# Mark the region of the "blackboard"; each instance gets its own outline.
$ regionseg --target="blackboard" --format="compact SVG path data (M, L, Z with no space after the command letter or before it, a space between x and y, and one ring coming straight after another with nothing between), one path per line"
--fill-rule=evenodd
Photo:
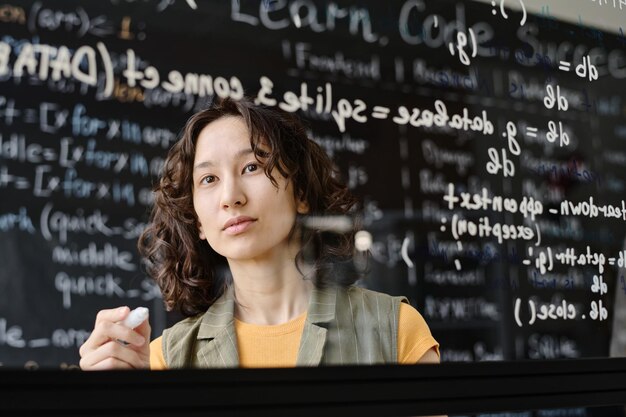
M0 6L0 346L0 361L4 367L72 367L78 363L78 347L88 336L98 309L122 305L150 307L154 337L179 318L164 311L157 286L144 274L135 243L145 223L151 202L151 187L185 120L214 96L245 96L298 113L308 123L310 134L333 157L353 192L361 199L362 238L371 253L361 285L393 294L405 294L424 316L441 345L442 361L516 360L596 357L620 354L625 332L619 322L626 293L624 274L625 203L626 123L626 41L621 27L596 28L586 23L587 14L572 24L554 16L569 6L554 1L541 8L529 1L468 2L464 1L323 2L310 0L254 1L111 0L102 2L14 1ZM591 1L598 16L626 13L622 1Z

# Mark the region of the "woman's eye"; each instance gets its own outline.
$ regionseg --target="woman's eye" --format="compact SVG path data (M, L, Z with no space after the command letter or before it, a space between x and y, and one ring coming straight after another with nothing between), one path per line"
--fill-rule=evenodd
M209 175L204 177L200 180L201 185L202 184L206 184L211 183L215 181L215 177L211 175Z
M243 171L246 172L253 172L257 170L258 168L258 164L254 163L251 163L245 166Z

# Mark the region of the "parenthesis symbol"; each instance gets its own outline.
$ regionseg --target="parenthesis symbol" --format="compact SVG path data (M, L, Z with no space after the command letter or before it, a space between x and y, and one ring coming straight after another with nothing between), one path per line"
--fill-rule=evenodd
M49 227L49 216L51 212L53 207L53 203L47 203L44 207L41 213L40 220L40 226L42 234L45 240L50 241L52 237Z
M113 88L113 70L110 56L104 43L98 41L97 46L98 50L100 53L103 61L105 72L105 83L104 96L109 98L112 94Z
M472 28L469 28L470 38L471 36L472 42L473 51L472 53L472 57L476 57L477 53L477 44L475 36L475 34Z
M500 8L502 16L506 19L508 19L508 16L505 11L504 6L504 1L506 0L501 0L500 4Z
M535 224L537 235L537 239L535 245L535 246L539 246L541 242L541 232L539 226L538 228L538 223L535 222Z
M31 33L35 34L36 32L35 19L36 21L37 14L42 7L42 6L41 2L38 2L34 3L29 14L28 24L28 28Z
M536 319L536 309L534 301L530 300L528 300L529 305L531 314L531 318L529 321L529 325L535 324L534 323Z
M516 323L517 323L519 327L523 327L523 325L519 317L520 312L521 302L520 298L517 298L515 302L514 314L515 316Z
M523 26L525 23L527 18L527 14L523 0L520 0L520 2L523 12L523 17L521 21L520 22L520 26Z
M79 37L83 37L87 32L89 28L90 21L88 16L84 9L82 7L78 7L77 10L80 17L82 23L81 25L81 29L79 32Z
M413 268L414 266L413 262L411 260L408 255L408 247L410 242L410 238L408 236L404 238L401 248L401 254L402 258L405 262L409 268Z
M455 240L459 240L459 235L458 237L457 229L458 215L456 214L454 214L452 218L452 233Z

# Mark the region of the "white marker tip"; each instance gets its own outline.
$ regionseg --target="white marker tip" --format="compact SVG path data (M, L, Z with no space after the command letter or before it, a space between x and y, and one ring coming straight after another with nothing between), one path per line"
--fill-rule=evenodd
M128 328L133 329L138 326L146 320L149 316L149 309L145 307L138 307L130 312L126 318L121 324Z

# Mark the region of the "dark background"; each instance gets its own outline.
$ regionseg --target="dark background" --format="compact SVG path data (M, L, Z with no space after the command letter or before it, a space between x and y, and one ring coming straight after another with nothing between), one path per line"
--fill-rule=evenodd
M170 71L209 76L216 82L240 80L246 95L257 96L265 76L273 82L271 97L281 101L285 92L299 93L304 82L311 97L331 86L333 112L344 99L355 108L362 99L368 121L346 120L344 133L330 114L313 106L299 113L310 127L311 136L331 154L362 204L358 214L374 242L361 285L393 294L405 294L425 317L441 347L442 361L468 361L596 357L609 355L616 300L626 292L618 260L625 236L624 220L550 214L565 200L622 205L625 183L624 167L626 54L624 37L534 14L521 26L522 14L509 11L505 20L498 7L470 2L291 2L121 1L99 2L11 2L0 15L1 40L11 50L0 61L0 141L0 361L4 367L66 367L78 364L78 348L88 336L98 310L122 305L150 307L153 338L179 318L165 313L156 286L143 272L135 242L149 211L150 192L166 153L187 118L211 98L193 89L172 94L163 87ZM444 101L449 115L467 113L473 118L485 110L494 127L494 134L400 125L392 120L400 107L434 110L436 100ZM533 220L516 214L448 208L443 196L452 182L457 192L482 192L521 200L530 196L543 203L544 212ZM94 50L98 85L89 86L62 72L58 81L42 71L41 45L66 46L72 55L84 45ZM455 213L461 219L526 226L541 231L542 242L509 240L501 244L492 238L453 237L449 226ZM592 286L599 269L586 265L564 266L555 262L552 270L541 273L535 263L540 254L587 249L617 260L604 270L607 294L593 293ZM509 151L502 135L510 121L516 128L521 155L507 155L515 167L515 176L488 173L489 148ZM564 301L575 307L576 319L555 318L530 324L530 304L561 306ZM457 32L468 33L471 27L479 39L477 53L466 67L448 48L457 44ZM135 57L134 69L143 74L154 66L162 80L156 88L128 85L129 49ZM570 105L567 111L545 108L546 85L558 86ZM20 52L34 44L35 63L31 73L14 74ZM545 140L548 122L562 123L570 139L565 146ZM105 65L97 44L103 44L111 57L115 87L112 94L105 94ZM589 54L600 75L593 82L575 75L574 69ZM591 320L592 302L606 309L607 318ZM375 106L384 106L391 112L384 121L371 117ZM573 64L570 73L558 69L560 60ZM537 137L527 135L526 125L540 128ZM520 305L521 328L515 321L516 300ZM71 164L61 157L68 149L75 159ZM264 16L280 28L270 30ZM75 65L86 71L87 61ZM84 184L96 184L85 192Z

